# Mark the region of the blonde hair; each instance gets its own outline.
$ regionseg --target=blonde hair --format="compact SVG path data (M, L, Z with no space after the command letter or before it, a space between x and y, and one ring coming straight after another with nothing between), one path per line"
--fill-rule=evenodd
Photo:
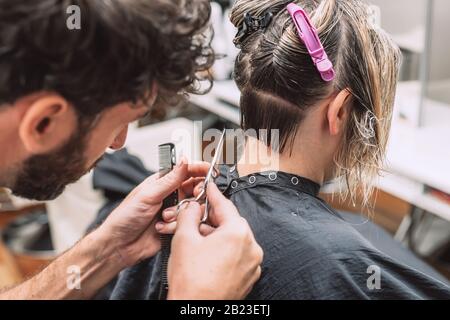
M270 11L273 15L271 23L264 29L256 30L242 40L236 39L241 49L235 63L235 78L242 94L241 101L242 125L243 129L279 129L281 151L289 146L302 119L305 110L331 94L345 89L349 90L353 98L353 106L346 130L342 145L335 156L336 176L345 176L349 191L342 194L343 198L350 196L353 201L360 191L366 205L373 189L372 181L382 168L390 125L401 54L398 48L382 29L370 23L367 4L358 0L301 0L297 1L275 0L236 0L231 12L231 21L237 28L242 28L245 12L255 16L261 16ZM308 13L317 30L326 52L335 66L336 76L332 82L323 82L304 45L300 40L285 6L292 2L298 4Z

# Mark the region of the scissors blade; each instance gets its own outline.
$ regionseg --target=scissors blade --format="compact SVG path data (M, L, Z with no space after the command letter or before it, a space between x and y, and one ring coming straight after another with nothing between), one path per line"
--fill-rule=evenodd
M206 190L209 182L212 176L214 169L219 157L219 155L221 155L223 148L224 138L226 133L226 129L224 129L222 133L219 141L216 148L214 156L211 162L211 164L206 177L205 178L204 185L202 189L202 193L204 194L205 198L205 207L204 214L201 221L203 223L207 221L209 214L209 205L208 200L206 196Z
M205 187L211 178L214 168L218 160L219 156L221 153L225 135L226 131L226 129L224 129L221 135L220 139L216 148L214 156L211 162L211 164L207 174L205 178Z

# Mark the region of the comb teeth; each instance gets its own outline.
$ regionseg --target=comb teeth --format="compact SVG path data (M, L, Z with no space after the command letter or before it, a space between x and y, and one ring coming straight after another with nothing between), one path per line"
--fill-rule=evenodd
M159 160L159 171L161 175L163 175L169 172L172 168L174 164L175 158L174 160L173 148L173 144L163 144L165 145L160 145L158 148Z
M161 240L161 251L162 257L161 255L162 260L161 269L161 280L163 288L168 289L168 261L170 254L171 250L171 241L173 236L171 235L162 235L160 236Z

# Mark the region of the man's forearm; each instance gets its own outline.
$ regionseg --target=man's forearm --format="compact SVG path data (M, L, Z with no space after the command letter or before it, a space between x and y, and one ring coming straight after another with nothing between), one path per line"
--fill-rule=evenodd
M84 238L72 248L58 258L41 272L23 283L0 293L0 299L86 299L91 297L117 274L124 267L119 254L112 244L103 239L99 233L95 231Z

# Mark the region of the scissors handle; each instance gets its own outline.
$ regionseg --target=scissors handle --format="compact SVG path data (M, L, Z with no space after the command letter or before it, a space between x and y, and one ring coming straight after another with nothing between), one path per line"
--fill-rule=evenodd
M176 216L178 216L179 212L181 211L181 207L186 204L190 202L198 202L200 205L204 196L206 200L206 192L205 187L203 187L200 193L195 197L187 198L180 201L177 206L176 212Z
M201 222L204 223L207 221L209 212L209 205L207 197L205 200L205 207L203 216Z
M206 191L208 184L210 180L216 177L217 173L215 170L215 165L217 164L218 158L221 153L221 149L222 149L225 137L226 131L227 130L223 130L215 152L214 156L212 160L208 171L205 178L203 187L201 191L197 197L186 198L178 203L176 211L176 216L178 216L182 206L187 203L195 201L200 204L205 202L205 209L202 221L203 222L207 221L209 209L208 202L206 195ZM203 197L205 199L202 201Z

